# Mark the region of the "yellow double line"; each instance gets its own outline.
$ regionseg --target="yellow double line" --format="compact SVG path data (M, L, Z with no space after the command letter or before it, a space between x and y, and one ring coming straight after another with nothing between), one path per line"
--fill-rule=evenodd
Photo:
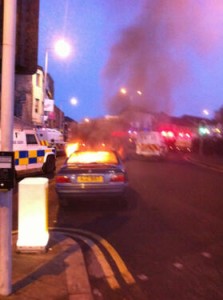
M58 228L50 228L50 230L60 231L68 233L72 233L73 237L81 240L89 246L93 252L100 266L103 271L105 278L112 289L119 289L120 286L116 278L114 273L111 268L104 255L95 242L92 241L91 238L101 244L107 251L112 258L116 265L122 277L126 284L131 285L136 284L135 280L127 268L124 262L119 255L115 249L104 239L98 235L91 232L80 229Z

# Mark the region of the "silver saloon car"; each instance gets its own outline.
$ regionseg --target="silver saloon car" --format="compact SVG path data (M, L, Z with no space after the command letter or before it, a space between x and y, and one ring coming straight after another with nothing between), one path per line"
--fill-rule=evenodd
M61 205L67 205L69 199L73 201L81 197L88 197L95 196L103 198L114 196L122 201L125 201L125 197L128 181L126 170L117 152L112 150L79 150L72 153L67 159L59 171L56 176L56 191L59 197L59 201Z

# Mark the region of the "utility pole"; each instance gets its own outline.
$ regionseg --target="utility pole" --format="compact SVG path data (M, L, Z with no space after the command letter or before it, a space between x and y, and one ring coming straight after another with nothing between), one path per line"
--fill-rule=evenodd
M16 32L16 12L17 0L6 0L3 5L4 9L3 16L3 35L2 58L2 76L1 83L2 81L1 100L1 151L12 151L13 143L13 127L14 105L14 92L15 70L15 54ZM0 191L0 295L8 296L12 291L12 236L12 190L7 191Z

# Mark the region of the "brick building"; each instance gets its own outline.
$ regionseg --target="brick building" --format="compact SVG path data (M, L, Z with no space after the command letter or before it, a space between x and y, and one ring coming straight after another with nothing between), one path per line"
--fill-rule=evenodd
M36 125L40 123L40 119L38 115L40 113L41 109L42 96L40 91L34 90L36 84L34 82L39 75L39 69L37 72L38 44L39 11L39 0L29 1L31 0L17 0L16 37L16 45L15 74L16 72L15 81L15 115L28 124L32 124L33 121ZM2 59L3 15L4 1L0 0L0 69ZM38 105L38 114L35 112Z
M64 113L55 105L53 111L44 114L44 72L43 68L37 65L38 57L38 43L39 21L39 0L17 0L16 48L15 85L15 100L14 111L15 119L20 121L28 126L34 127L37 126L45 126L62 130L64 129ZM3 15L4 1L0 0L0 67L1 69L2 51L3 21ZM50 75L47 73L46 98L50 99L54 99L54 82Z
M15 79L15 102L14 115L18 118L35 126L40 126L44 125L44 103L43 99L44 95L43 91L44 83L44 73L42 68L38 67L36 72L33 74L26 74L24 75L20 74L16 74ZM51 90L50 94L53 98L54 92L54 83L51 77L48 75L48 90Z
M39 0L17 0L17 15L16 38L16 73L23 74L31 74L35 73L37 68L38 48L38 37L39 15ZM3 26L3 9L4 1L0 0L0 62L1 64L2 53L1 44L2 46Z

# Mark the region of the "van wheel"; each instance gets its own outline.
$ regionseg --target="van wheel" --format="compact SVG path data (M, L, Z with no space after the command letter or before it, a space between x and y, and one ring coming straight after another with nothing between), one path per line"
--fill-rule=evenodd
M43 167L43 172L46 174L50 174L54 173L54 172L56 168L56 164L55 157L53 155L49 155L51 156L48 156L46 161Z

